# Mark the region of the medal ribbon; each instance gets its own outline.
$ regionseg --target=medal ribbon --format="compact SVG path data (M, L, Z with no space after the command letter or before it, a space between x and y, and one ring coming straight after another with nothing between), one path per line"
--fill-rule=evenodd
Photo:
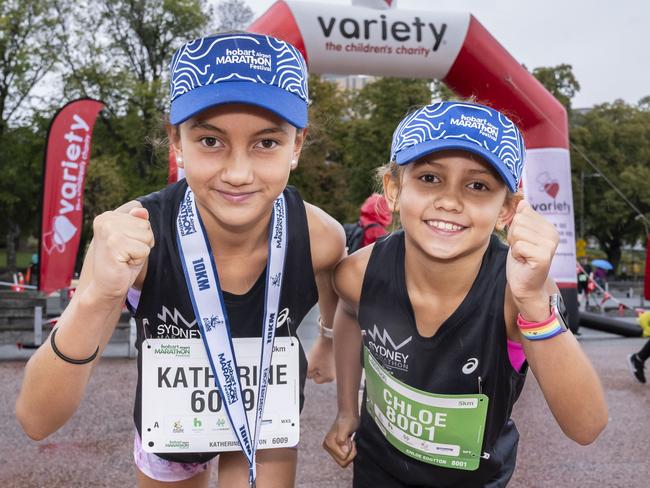
M278 313L287 243L286 203L283 194L274 201L269 236L269 246L266 273L266 287L257 399L254 430L251 431L245 410L228 317L214 259L206 232L197 209L193 193L189 186L180 205L177 221L177 241L189 294L211 368L232 429L249 464L249 484L254 487L256 476L255 461L265 402Z

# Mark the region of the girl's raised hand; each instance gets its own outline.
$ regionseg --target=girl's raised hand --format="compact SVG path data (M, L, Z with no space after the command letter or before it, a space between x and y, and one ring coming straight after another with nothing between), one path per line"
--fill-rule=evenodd
M507 239L510 246L506 266L507 280L514 299L520 304L542 300L548 303L548 293L545 288L552 260L559 242L559 235L553 224L548 221L531 207L528 202L521 200L518 205L511 224L508 229Z
M93 275L91 283L95 291L102 299L123 299L129 289L133 284L147 260L150 250L154 244L154 237L149 220L149 215L147 209L141 207L131 208L128 213L118 210L106 212L96 217L93 224L94 231L93 246Z

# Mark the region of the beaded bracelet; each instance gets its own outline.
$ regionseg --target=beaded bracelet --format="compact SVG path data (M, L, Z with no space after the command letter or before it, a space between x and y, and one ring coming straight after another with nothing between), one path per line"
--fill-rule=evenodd
M530 322L526 320L519 313L517 317L517 324L523 336L529 340L545 340L556 336L566 331L567 329L565 325L558 318L554 312L549 318L541 322Z
M74 359L69 357L65 355L60 351L56 345L55 340L55 335L59 328L54 328L50 335L50 340L51 346L55 354L60 358L66 362L77 365L81 365L89 363L93 361L96 357L99 351L99 345L93 354L87 358L83 359Z

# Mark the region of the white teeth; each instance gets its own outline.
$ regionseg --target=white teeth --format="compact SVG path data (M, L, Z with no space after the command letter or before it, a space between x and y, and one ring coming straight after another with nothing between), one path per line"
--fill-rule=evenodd
M463 229L463 227L458 225L453 224L449 222L435 221L427 221L428 225L429 225L438 229L448 231L459 231Z

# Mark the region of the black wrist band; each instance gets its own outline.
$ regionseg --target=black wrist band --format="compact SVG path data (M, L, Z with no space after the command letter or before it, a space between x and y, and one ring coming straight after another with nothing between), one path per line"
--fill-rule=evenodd
M93 361L96 357L99 351L99 345L95 352L90 356L88 358L79 360L70 358L63 354L57 347L55 343L55 335L58 329L59 328L54 328L50 336L50 340L51 346L55 354L60 358L66 362L73 364L80 365L89 363Z

